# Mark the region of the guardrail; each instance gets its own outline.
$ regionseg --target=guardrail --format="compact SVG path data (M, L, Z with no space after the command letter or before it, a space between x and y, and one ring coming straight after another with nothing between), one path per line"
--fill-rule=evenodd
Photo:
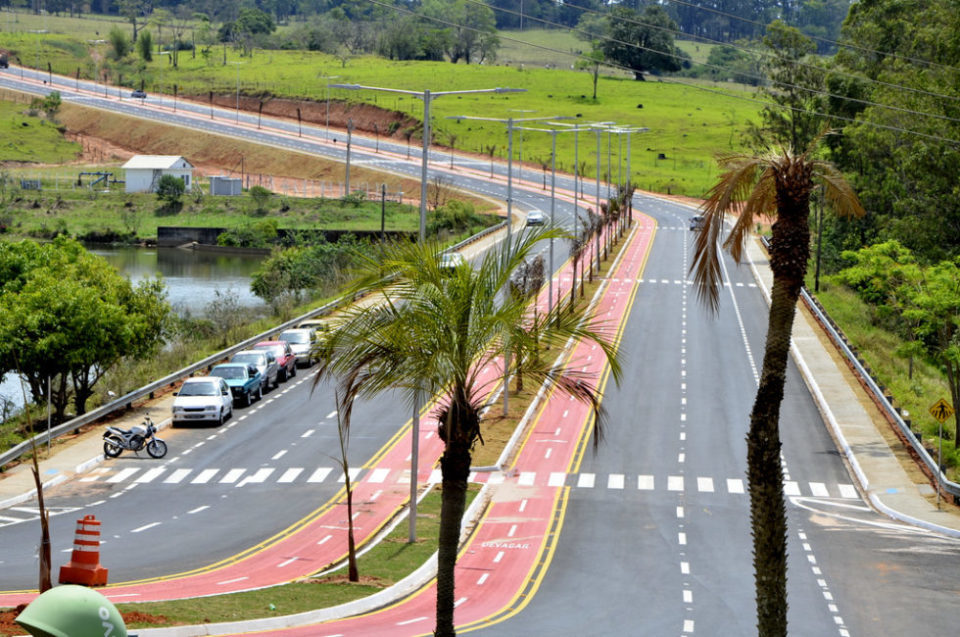
M816 299L804 288L800 294L808 307L827 332L834 344L844 355L873 394L876 402L883 408L889 418L897 427L902 435L933 475L939 475L941 487L955 497L960 496L960 484L947 479L936 462L918 438L918 434L913 431L898 409L890 401L887 395L849 343L836 324L830 318Z
M837 325L804 286L801 290L801 298L827 332L836 347L847 359L856 373L863 381L874 396L875 402L880 405L899 430L902 438L906 440L920 459L927 467L931 474L938 477L941 488L955 497L960 499L960 484L947 479L941 468L922 444L918 432L913 431L898 409L891 402L888 396L850 344ZM762 243L765 249L769 249L768 241L764 236Z
M174 384L202 369L209 368L233 354L267 338L272 334L293 327L305 319L328 314L348 300L343 296L331 302L226 349L218 352L167 376L142 387L82 415L60 424L29 439L24 441L0 454L0 469L36 446L40 447L53 439L76 430L83 426L94 422L117 411L131 408L134 402L148 396L152 398L155 391ZM445 251L455 251L506 226L504 221L467 238Z

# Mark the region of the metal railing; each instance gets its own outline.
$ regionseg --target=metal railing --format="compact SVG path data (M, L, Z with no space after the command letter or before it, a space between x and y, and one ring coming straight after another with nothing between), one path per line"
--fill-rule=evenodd
M804 301L830 336L835 345L844 355L874 395L877 404L881 406L919 457L929 469L932 475L939 475L940 483L944 490L954 496L960 496L960 484L948 480L936 462L901 415L900 411L892 405L886 394L863 363L822 307L809 293L805 287L800 293Z
M231 355L267 338L272 334L293 327L300 322L309 318L326 315L347 301L347 297L341 297L325 305L243 341L238 344L209 356L191 365L176 371L167 376L142 387L82 415L60 424L18 444L0 454L0 468L15 460L35 446L39 447L58 437L75 431L81 427L92 423L117 411L130 409L135 401L148 397L152 398L155 391L170 386L204 368L208 369ZM505 221L489 227L449 248L446 252L458 250L465 246L505 227Z

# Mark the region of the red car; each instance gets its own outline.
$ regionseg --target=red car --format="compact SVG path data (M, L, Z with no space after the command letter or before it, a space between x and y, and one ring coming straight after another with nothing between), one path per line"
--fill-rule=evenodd
M278 374L284 381L296 375L296 356L292 350L290 344L284 341L263 341L254 345L253 349L262 349L270 351L274 354L278 367Z

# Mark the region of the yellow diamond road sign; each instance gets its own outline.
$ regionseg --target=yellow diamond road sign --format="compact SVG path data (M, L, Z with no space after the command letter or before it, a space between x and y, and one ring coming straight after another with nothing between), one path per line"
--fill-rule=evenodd
M953 415L954 411L950 404L941 398L930 407L929 411L933 417L941 423L943 423Z

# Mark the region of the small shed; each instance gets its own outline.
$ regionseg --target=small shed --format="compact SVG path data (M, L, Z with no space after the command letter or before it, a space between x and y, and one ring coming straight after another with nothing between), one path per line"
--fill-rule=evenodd
M165 175L170 175L183 179L186 190L189 191L193 189L192 176L193 165L182 156L150 155L135 155L121 167L125 172L125 192L152 192L156 191L160 178Z

